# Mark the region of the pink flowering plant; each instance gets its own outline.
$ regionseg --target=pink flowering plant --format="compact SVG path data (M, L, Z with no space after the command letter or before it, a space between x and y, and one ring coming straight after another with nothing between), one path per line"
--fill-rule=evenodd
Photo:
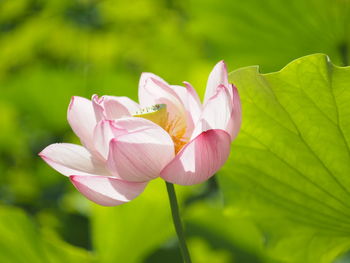
M39 154L51 167L69 178L78 191L95 203L105 206L115 206L132 200L141 194L151 180L160 177L166 181L176 230L178 234L185 263L191 261L183 236L173 184L190 185L202 183L215 174L226 161L230 153L231 143L239 132L241 121L241 107L238 92L235 86L228 81L228 75L225 63L221 61L214 68L209 76L203 103L202 104L195 90L188 82L184 82L184 86L171 85L156 75L149 73L142 73L139 84L139 104L126 97L102 96L93 95L91 100L80 97L73 97L68 108L68 121L72 129L79 138L82 144L58 143L50 145Z

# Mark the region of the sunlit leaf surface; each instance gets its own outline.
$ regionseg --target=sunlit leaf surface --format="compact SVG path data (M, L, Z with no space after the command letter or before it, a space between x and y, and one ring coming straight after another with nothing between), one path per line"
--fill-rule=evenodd
M265 231L265 244L273 256L286 262L330 262L337 255L350 247L350 156L350 68L340 68L333 65L325 55L312 55L294 61L279 72L268 74L260 74L257 67L244 68L231 73L231 81L236 84L240 92L243 104L243 125L241 133L233 146L233 153L220 178L228 206L239 208L259 223Z

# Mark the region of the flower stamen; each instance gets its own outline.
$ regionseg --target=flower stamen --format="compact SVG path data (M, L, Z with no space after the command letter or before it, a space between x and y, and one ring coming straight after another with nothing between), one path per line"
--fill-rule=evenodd
M189 140L189 139L185 137L186 131L186 127L182 124L183 122L181 118L177 116L169 120L169 115L166 109L166 104L157 104L152 106L144 108L136 112L133 116L135 117L139 117L147 119L155 123L164 129L171 137L174 143L175 153L178 153Z

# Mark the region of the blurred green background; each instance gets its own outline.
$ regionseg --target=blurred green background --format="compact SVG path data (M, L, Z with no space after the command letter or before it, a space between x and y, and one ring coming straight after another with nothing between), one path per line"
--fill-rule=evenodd
M137 85L141 71L153 72L175 85L185 80L191 82L199 93L203 94L208 74L217 61L224 59L230 71L250 65L260 65L260 71L265 73L279 70L292 60L313 53L326 53L336 65L348 65L350 58L350 0L221 0L135 0L129 1L95 0L0 0L0 249L1 262L155 262L181 262L172 225L164 183L160 179L152 182L145 193L129 204L113 208L99 207L84 199L64 177L47 166L37 155L47 145L56 142L78 142L66 120L66 112L71 96L76 95L90 98L92 94L126 96L137 100ZM228 221L232 211L223 209L223 199L217 180L213 179L204 185L178 188L190 246L194 262L276 262L263 249L264 235L254 222L241 217ZM217 177L231 175L227 172Z

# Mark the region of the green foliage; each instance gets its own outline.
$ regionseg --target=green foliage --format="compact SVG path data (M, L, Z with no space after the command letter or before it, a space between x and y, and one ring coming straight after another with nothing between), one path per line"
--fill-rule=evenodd
M160 179L150 183L143 194L133 202L120 206L114 208L95 206L92 216L93 240L96 249L96 253L100 255L99 262L114 262L118 261L123 262L142 262L142 259L155 250L170 238L173 234L173 228L171 218L171 212L168 203L166 190L164 182Z
M209 0L191 0L189 27L195 36L204 41L208 56L213 59L221 57L228 61L230 66L234 68L253 65L259 65L263 72L269 72L278 70L291 60L310 54L322 52L328 54L336 64L349 64L350 34L350 1L346 0L295 0L291 1L271 0L253 0L245 1L235 0L218 2Z
M80 249L67 244L59 240L54 234L49 231L45 233L40 233L35 226L30 218L18 209L0 206L0 230L1 234L0 245L0 262L14 262L18 263L25 262L42 263L46 262L53 263L65 262L69 263L82 262L92 262L92 255Z
M233 153L220 178L227 204L234 209L239 209L249 217L257 221L264 231L265 245L270 250L272 256L284 262L331 262L336 256L350 248L349 230L350 198L349 162L350 154L349 144L350 140L349 104L350 98L350 67L340 68L333 65L325 55L313 55L296 60L277 73L260 74L257 67L250 67L237 70L231 74L231 81L235 83L239 89L243 105L243 125L241 133L233 146Z

